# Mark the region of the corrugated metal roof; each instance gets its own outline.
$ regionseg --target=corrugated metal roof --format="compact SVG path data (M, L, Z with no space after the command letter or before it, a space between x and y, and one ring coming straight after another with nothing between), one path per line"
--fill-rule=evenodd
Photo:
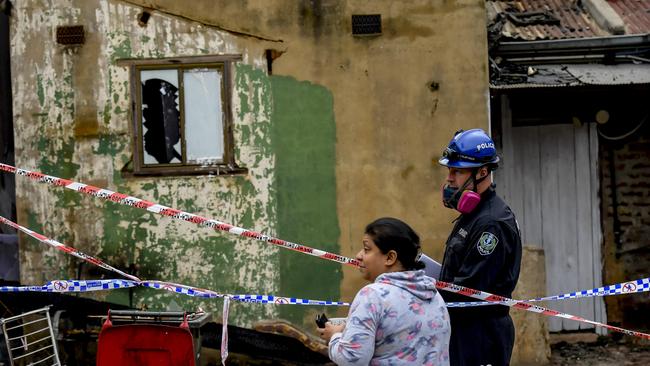
M486 6L489 24L499 18L503 19L503 26L501 30L501 36L514 40L533 40L579 38L607 36L608 32L598 26L587 10L580 6L576 0L518 0L514 1L494 0L487 0ZM545 22L534 23L529 25L517 24L513 17L525 16L537 12L543 12L559 20L559 24L541 24Z
M608 3L623 20L626 30L626 34L641 34L650 33L650 0L609 0Z
M650 65L646 64L624 64L614 65L592 64L577 64L575 65L566 65L566 71L583 83L589 85L621 85L646 84L650 84Z
M486 0L490 52L495 58L490 70L490 88L498 89L568 87L643 84L650 85L650 63L641 63L650 59L650 0L606 0L611 7L621 18L626 27L626 35L615 36L600 27L580 0Z

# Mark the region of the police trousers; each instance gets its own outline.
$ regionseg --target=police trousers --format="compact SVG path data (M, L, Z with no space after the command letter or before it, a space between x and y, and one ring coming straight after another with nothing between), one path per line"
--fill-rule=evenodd
M460 316L452 316L451 321L450 357L450 366L505 366L509 365L515 338L515 332L512 320L509 315L480 318L471 317L464 319Z

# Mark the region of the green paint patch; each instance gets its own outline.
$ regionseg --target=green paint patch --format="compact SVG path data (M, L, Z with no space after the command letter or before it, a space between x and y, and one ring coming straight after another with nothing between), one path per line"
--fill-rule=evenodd
M69 271L67 270L71 268L70 257L61 258L55 249L49 248L50 253L43 253L43 263L44 267L49 269L48 274L58 279L61 278L65 278L69 276ZM45 281L49 281L47 278Z
M55 106L59 108L63 108L63 100L65 96L64 92L59 90L56 90L54 94L54 102Z
M336 205L335 155L336 135L332 94L324 87L286 77L272 76L271 81L273 98L272 131L272 146L276 155L275 171L276 175L274 190L277 203L277 231L280 238L336 253L340 252L338 241L340 233ZM280 253L280 270L281 274L280 293L298 297L335 300L340 297L341 265L283 249ZM303 322L306 309L295 307L283 307L279 310L283 318L299 324Z
M132 57L132 49L130 37L127 33L116 32L112 33L109 33L109 39L112 41L109 53L112 61L123 58L128 58Z
M68 179L75 177L80 166L72 162L75 146L75 140L71 137L61 143L61 147L57 148L53 141L49 139L42 133L41 133L37 143L38 149L40 153L39 168L40 171L46 174Z
M92 150L94 154L100 155L115 156L124 150L128 141L127 137L112 135L99 135L98 142L98 147Z
M178 277L177 265L181 258L175 258L170 256L167 249L172 247L172 238L164 238L158 240L152 245L145 246L139 249L138 265L140 275L144 278L160 278L162 273L166 276L165 280L177 281L179 276Z
M235 81L236 89L238 92L238 96L240 100L240 107L238 115L239 119L244 119L245 115L251 111L252 107L249 102L249 96L250 90L248 77L258 78L262 76L255 72L255 69L248 65L240 64L236 64L236 72ZM243 139L246 140L247 136Z
M146 183L142 185L142 190L143 190L149 193L150 197L157 202L160 198L160 195L158 189L158 185L154 183Z
M200 209L196 204L197 200L192 198L193 199L179 199L178 202L179 207L188 212L196 213L200 211Z
M235 85L240 101L238 113L239 119L244 120L250 116L253 121L257 121L261 119L268 120L272 120L271 112L273 105L271 87L270 81L267 75L260 69L256 69L249 65L238 64L236 68ZM256 163L258 165L262 156L268 156L273 154L269 137L271 134L269 123L253 123L249 125L236 126L241 137L241 143L255 146L259 153ZM236 157L239 152L236 143L235 151Z
M136 247L138 243L142 241L148 237L148 231L145 227L149 225L156 225L157 221L152 213L143 213L142 210L122 205L115 203L105 202L102 210L104 221L104 236L100 239L102 246L102 253L116 262L124 263L127 266L135 262Z
M110 112L111 106L108 102L104 107L104 109L102 113L103 115L103 120L106 125L110 124L111 116Z
M106 125L109 125L111 120L111 114L112 102L110 98L107 98L102 112L103 120ZM119 94L113 92L112 75L113 70L109 68L108 73L107 87L108 89L108 95L112 94L116 104L119 98ZM125 90L129 90L128 88Z
M45 98L44 88L43 83L43 79L41 75L37 75L37 94L39 102L39 104L42 108L44 106Z
M74 102L74 93L72 90L72 85L70 85L64 90L55 90L54 95L54 106L62 110L61 113L66 113L70 118L74 118L74 113L75 109Z
M82 203L82 198L83 196L79 193L71 190L59 188L55 190L50 190L50 194L52 194L56 197L55 206L57 208L73 208L81 207Z
M42 223L37 214L29 210L26 211L27 222L26 227L38 233L42 233L44 232ZM22 236L29 239L21 241L21 251L40 251L43 249L41 243L34 239L26 235Z
M137 270L137 275L142 278L162 280L213 289L220 292L246 292L251 289L238 285L240 280L235 273L236 269L248 266L254 271L256 263L246 263L246 259L239 253L234 250L235 237L220 233L216 233L204 228L195 227L190 223L179 222L138 209L107 202L103 208L104 228L100 243L102 248L101 257L111 264L117 264L119 268L129 268L132 264ZM133 305L145 304L150 310L166 310L172 304L187 310L194 310L200 306L208 311L216 312L219 308L216 300L200 300L186 296L158 291L143 291L139 289L133 292ZM141 185L137 197L148 199L160 195L158 191L172 191L171 187L166 187L156 179ZM179 267L189 260L210 265L212 269L207 277L199 266L188 276L180 273ZM245 190L237 183L231 192L218 193L212 198L229 206L236 200L237 194ZM177 200L176 207L191 212L200 211L197 202L202 202L197 198ZM260 319L260 312L254 311L235 315L238 321L251 322ZM154 199L157 203L168 204L175 199L170 193ZM201 232L200 240L192 240L187 235L187 228ZM197 181L181 179L180 186L195 187ZM121 181L116 188L119 193L130 193ZM129 300L123 297L108 298L119 303ZM149 228L160 228L165 227L161 236ZM254 197L242 197L243 200L254 200Z

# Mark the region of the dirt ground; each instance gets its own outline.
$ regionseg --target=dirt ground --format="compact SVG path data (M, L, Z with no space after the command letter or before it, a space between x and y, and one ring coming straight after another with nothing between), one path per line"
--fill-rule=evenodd
M562 366L608 366L612 365L619 366L646 366L650 365L650 342L643 342L643 344L636 344L624 339L622 340L615 340L610 337L599 337L593 342L571 342L561 341L551 346L552 350L551 365Z

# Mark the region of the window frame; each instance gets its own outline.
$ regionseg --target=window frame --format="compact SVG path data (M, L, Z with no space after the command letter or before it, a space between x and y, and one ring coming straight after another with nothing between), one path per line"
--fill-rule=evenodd
M235 161L234 148L232 102L232 70L234 62L242 60L241 55L213 55L211 56L194 56L152 59L121 59L116 62L118 66L128 66L130 75L130 103L131 121L130 125L131 141L133 149L133 168L128 173L138 176L210 175L245 174L247 169L238 167ZM142 120L142 100L141 71L152 70L175 69L178 74L178 78L180 121L180 135L182 139L182 155L186 159L184 99L183 71L194 68L221 69L222 73L221 93L222 111L223 144L224 148L222 162L213 165L187 164L187 162L182 163L144 164L144 158Z

